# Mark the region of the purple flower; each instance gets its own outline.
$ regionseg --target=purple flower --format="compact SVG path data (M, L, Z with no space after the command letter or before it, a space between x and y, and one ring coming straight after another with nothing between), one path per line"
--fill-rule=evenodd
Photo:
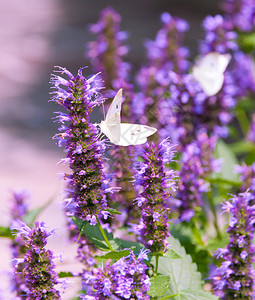
M168 94L168 88L171 81L168 72L172 70L178 73L185 73L188 68L188 60L187 62L188 50L183 45L184 34L188 29L188 24L183 20L172 16L166 12L161 15L162 27L158 32L154 41L147 41L145 45L147 49L148 60L148 64L140 70L137 76L137 81L142 91L135 96L132 105L141 123L145 123L159 127L165 127L164 121L162 123L161 110L161 103L165 98L166 94Z
M179 177L180 177L178 190L176 195L177 199L180 199L180 204L178 204L178 208L180 215L180 220L188 222L195 214L195 210L198 211L202 204L202 194L208 191L208 185L203 179L208 176L212 170L217 171L217 165L214 160L212 155L215 145L216 140L214 137L208 138L207 133L202 132L198 134L196 140L189 144L184 148L182 150L181 169L180 167Z
M241 191L243 192L247 190L249 188L255 195L255 163L251 164L253 165L248 166L244 163L241 165L237 165L235 169L236 174L237 173L240 173L240 181L242 182Z
M239 31L248 32L252 31L254 29L255 25L255 4L254 0L224 0L223 4L223 8L225 12L225 17L227 21L228 22L236 29Z
M26 288L26 299L30 300L41 299L60 299L60 295L58 291L53 286L58 283L58 275L54 270L55 266L53 262L53 255L52 251L44 249L47 243L47 238L51 235L53 231L48 232L43 222L42 223L36 222L34 229L30 228L23 222L20 221L11 227L19 232L16 234L23 237L25 241L26 252L23 263L24 267L22 271L22 275L24 279L24 284Z
M25 241L23 236L17 235L13 240L11 244L11 249L13 261L13 266L15 270L12 280L12 289L15 290L17 297L23 297L27 294L28 290L24 282L24 278L22 275L22 271L24 268L25 264L23 261L24 256L26 252ZM11 218L11 228L18 222L24 218L28 211L27 199L29 195L27 191L16 191L12 193L10 214ZM19 261L19 262L15 267L15 261Z
M145 145L138 154L143 160L135 163L136 172L135 179L135 185L144 189L139 195L135 202L139 203L140 199L142 198L141 210L142 218L140 226L141 230L140 231L141 239L146 248L153 252L164 252L166 249L166 239L169 235L169 227L168 223L169 219L170 211L166 204L170 197L169 189L175 192L175 175L173 171L167 169L164 165L168 163L173 159L174 153L174 147L168 140L164 140L157 146L153 143Z
M131 251L130 255L126 257L120 259L112 265L107 261L103 268L94 269L93 274L89 279L93 284L93 291L88 296L82 295L82 299L90 300L91 299L103 300L104 299L130 299L147 300L151 298L147 294L150 284L149 277L145 273L147 267L143 260L148 258L143 254L138 255L137 259L132 251Z
M103 101L99 92L101 88L100 84L94 76L87 80L82 74L82 69L79 70L76 77L64 68L59 67L59 72L66 75L69 79L65 80L57 75L52 75L51 82L56 90L52 100L60 104L66 109L66 113L59 112L56 118L61 125L59 128L61 132L54 137L60 141L60 145L64 144L72 174L64 176L68 180L67 197L73 205L72 206L73 211L69 211L69 214L73 214L81 219L89 221L93 224L97 217L101 216L103 212L107 207L106 190L108 183L103 172L103 165L102 163L105 146L103 141L99 141L97 137L98 132L96 126L88 121L93 107L100 105ZM65 90L60 86L64 84ZM68 122L64 127L62 124Z
M255 275L253 270L252 263L254 263L254 258L255 248L252 243L255 229L255 209L254 205L255 196L247 191L231 198L231 205L228 204L228 211L232 216L229 221L229 225L227 231L229 235L229 243L226 249L218 249L215 254L217 257L221 257L223 261L216 271L213 277L215 288L223 291L224 295L223 299L253 299L255 295L254 292Z
M108 7L100 13L100 17L98 23L91 26L91 31L97 35L97 41L89 43L89 49L88 56L90 57L93 68L96 72L101 72L106 88L104 95L113 97L116 90L123 89L123 97L125 101L122 107L121 117L122 121L130 123L135 122L131 107L131 100L133 97L132 86L129 82L128 74L130 69L129 64L123 61L124 52L122 50L127 48L122 45L122 41L126 39L126 34L120 31L120 25L121 17L113 8ZM126 225L132 220L136 219L140 216L133 205L133 200L136 195L130 181L133 175L130 163L132 160L132 147L121 147L113 145L110 151L113 161L112 168L108 170L113 180L112 185L119 188L120 192L112 195L110 205L123 212L119 217L112 220L116 226ZM101 47L102 43L105 47Z
M205 31L205 38L202 42L200 46L200 51L202 55L206 54L210 52L217 52L222 54L237 50L238 48L235 39L237 38L237 34L230 29L232 29L228 22L227 23L221 15L213 16L207 16L203 22L203 27Z
M101 11L98 23L91 25L90 29L92 33L97 34L97 40L93 41L88 44L88 56L90 59L95 72L101 72L106 89L107 96L109 97L113 96L113 92L122 88L128 97L130 92L131 94L132 86L128 82L128 74L130 69L130 65L123 61L122 57L127 54L128 50L127 46L122 45L123 40L127 38L126 32L120 31L121 16L112 8L108 7Z

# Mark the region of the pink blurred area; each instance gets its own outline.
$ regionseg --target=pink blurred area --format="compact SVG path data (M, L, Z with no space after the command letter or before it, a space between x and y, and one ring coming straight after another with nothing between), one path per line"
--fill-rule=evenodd
M62 263L56 258L57 270L69 271L71 269L78 270L79 266L75 262L75 245L69 243L65 231L65 221L61 206L61 201L63 197L63 181L59 179L57 174L65 171L63 167L56 164L63 154L54 143L51 138L54 129L50 123L53 115L48 112L57 108L48 103L49 95L49 77L53 67L53 61L56 56L54 52L54 36L61 26L62 14L60 1L45 0L29 1L12 0L14 1L0 1L0 10L1 14L0 23L0 119L0 164L1 168L0 177L0 226L8 226L11 192L26 189L30 194L29 204L31 209L39 206L52 199L51 203L37 219L45 221L49 229L56 229L56 235L50 238L48 246L56 255L62 254L64 259ZM0 263L0 299L16 299L9 289L11 253L9 247L9 240L1 238L0 243L1 258ZM78 288L77 283L73 282L61 299L70 299ZM46 89L40 87L43 80ZM45 125L47 121L50 125Z

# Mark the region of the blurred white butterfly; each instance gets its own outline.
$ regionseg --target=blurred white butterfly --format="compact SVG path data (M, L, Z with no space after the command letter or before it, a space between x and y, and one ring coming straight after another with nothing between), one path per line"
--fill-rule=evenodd
M147 137L155 133L157 129L149 126L136 124L125 123L121 123L120 116L122 100L122 89L120 89L115 96L107 112L105 119L99 125L101 130L109 139L113 144L122 146L137 145L145 143L147 141Z
M199 82L203 90L208 96L212 96L218 93L222 87L224 79L224 73L231 58L231 54L220 54L216 52L212 52L197 60L195 65L193 68L193 75L195 79Z

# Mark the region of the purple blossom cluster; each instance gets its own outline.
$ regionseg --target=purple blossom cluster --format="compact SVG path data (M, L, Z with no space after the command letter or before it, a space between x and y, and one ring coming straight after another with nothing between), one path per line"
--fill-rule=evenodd
M255 163L251 164L253 165L247 166L244 162L242 165L238 165L236 166L235 171L236 173L240 173L240 180L242 183L240 190L243 192L249 189L255 194Z
M216 271L215 275L213 276L215 288L223 291L223 295L221 299L254 299L255 295L254 293L255 275L252 265L255 261L254 256L255 252L255 248L253 244L253 239L255 228L255 219L254 194L247 191L245 192L233 197L230 201L226 201L223 207L223 211L231 214L228 225L227 231L229 235L229 243L227 247L223 249L218 249L215 254L218 259L222 258L221 264Z
M223 8L225 12L225 17L226 21L232 25L236 30L244 32L248 32L252 31L255 27L255 1L253 0L225 0L223 4Z
M11 205L10 209L11 223L15 223L19 220L23 220L28 211L28 203L27 205L28 191L16 191L12 193ZM28 291L26 286L24 282L24 278L22 275L22 271L25 266L25 262L20 262L16 267L14 267L15 271L13 275L12 282L12 290L15 291L17 297L25 297ZM26 253L25 240L23 236L17 235L19 236L15 236L11 244L11 249L13 261L15 261L18 259L22 259Z
M60 293L56 290L54 286L58 283L58 274L54 271L55 265L53 262L53 255L52 251L44 249L47 243L47 239L53 232L48 232L43 222L36 222L35 227L31 229L31 228L21 221L16 221L18 222L13 223L12 228L18 231L16 236L22 236L25 240L26 253L23 260L18 260L17 261L17 267L20 261L24 261L23 262L24 267L22 271L22 275L24 279L24 284L26 287L26 299L31 300L37 300L42 299L53 300L60 299ZM18 273L18 267L17 270Z
M108 96L115 96L114 92L122 87L125 103L122 107L121 117L123 122L134 122L135 117L130 108L131 99L133 98L132 86L128 80L129 64L123 61L123 55L129 51L127 47L122 45L122 41L126 39L126 33L120 31L121 16L112 8L108 7L101 12L98 23L91 26L91 31L97 35L97 40L89 43L88 57L90 58L94 70L101 73L105 85L106 91L101 91ZM116 226L125 225L129 224L131 220L137 219L137 211L133 205L133 200L135 197L135 191L130 183L133 175L130 167L132 160L132 147L121 147L112 145L110 152L113 159L112 166L109 170L112 174L113 185L120 188L120 192L112 194L109 205L113 207L117 205L122 214L118 220Z
M64 68L59 68L59 72L66 75L69 79L65 79L57 75L52 75L51 82L56 90L52 100L63 106L68 113L58 112L57 120L61 125L59 128L60 133L54 137L58 140L59 147L64 144L67 154L67 158L63 160L69 163L72 174L64 176L68 181L68 187L66 191L70 209L69 213L88 221L92 224L96 224L97 217L102 217L107 218L108 214L105 210L107 207L107 201L106 196L108 183L103 172L103 154L105 147L104 142L98 140L97 136L98 132L96 126L89 122L89 117L93 107L100 105L103 101L99 93L100 89L96 76L92 76L88 81L82 74L82 69L79 70L76 77ZM68 125L64 124L68 121Z
M209 191L209 184L204 179L210 175L212 171L218 172L220 166L219 161L213 158L213 153L217 139L213 136L209 138L205 132L200 132L194 141L186 146L183 150L183 152L179 174L180 180L176 195L178 201L175 205L179 206L180 220L188 222L194 215L200 211L202 203L202 193Z
M205 31L205 37L200 46L200 53L204 55L210 52L217 52L222 54L231 52L232 51L236 51L238 48L237 42L236 44L237 33L232 30L232 25L225 21L225 20L220 14L215 16L207 16L203 22L203 27Z
M99 21L95 24L91 25L90 30L93 33L97 35L97 40L93 41L88 44L88 56L95 72L101 72L104 83L107 90L118 90L122 88L127 91L132 87L128 83L128 74L130 69L130 65L123 61L122 57L126 55L129 48L121 43L127 39L127 32L120 31L121 16L111 7L106 7L100 14ZM111 92L108 96L112 96Z
M141 251L137 258L136 258L134 253L131 251L130 255L126 257L123 257L114 263L112 264L106 262L104 267L100 268L94 269L93 273L88 280L93 283L93 287L94 291L89 294L91 295L82 295L80 299L86 300L129 299L145 300L149 300L151 298L147 293L149 289L150 283L149 277L145 272L147 267L143 260L148 260L148 257L146 251Z
M168 74L170 70L180 73L185 73L187 70L189 65L187 60L188 54L188 50L183 45L184 34L189 28L188 24L182 19L176 17L172 17L169 13L164 13L161 15L162 27L158 32L154 41L147 41L145 45L147 49L148 62L147 66L142 67L137 76L137 81L141 92L136 95L133 102L134 111L142 123L146 123L153 125L161 123L161 111L159 107L161 101L164 97L170 82Z
M138 154L141 157L142 161L135 161L136 174L135 177L135 186L142 187L142 191L134 201L141 210L141 220L138 229L141 240L145 247L153 253L165 252L167 243L166 239L169 235L169 226L170 210L168 207L167 202L171 196L170 191L175 191L175 172L166 168L164 165L170 163L173 158L175 145L174 147L169 140L165 139L158 146L153 143L145 145Z

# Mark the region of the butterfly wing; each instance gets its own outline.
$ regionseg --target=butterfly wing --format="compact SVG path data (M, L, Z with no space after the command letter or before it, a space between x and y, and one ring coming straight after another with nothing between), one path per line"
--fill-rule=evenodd
M118 143L118 145L122 146L137 145L145 143L147 141L147 137L153 134L157 131L157 129L149 126L137 124L122 123L120 124L121 134L120 139Z
M100 127L102 131L109 139L113 144L118 144L118 143L120 139L121 132L120 125L120 117L122 98L122 89L120 89L115 96L107 112L105 120L100 123Z
M229 54L221 54L214 52L212 52L199 59L193 69L193 74L194 78L198 81L206 94L210 96L217 94L222 87L224 80L224 72L231 58Z
M119 125L120 123L120 116L122 100L122 89L119 89L119 90L115 96L107 112L106 116L105 121L108 125L108 126Z

